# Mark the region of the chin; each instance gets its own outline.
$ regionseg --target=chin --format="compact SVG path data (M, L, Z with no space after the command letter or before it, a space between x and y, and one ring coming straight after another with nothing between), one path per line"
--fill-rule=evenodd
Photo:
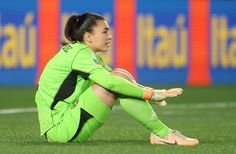
M107 52L109 50L107 49L101 49L100 52Z

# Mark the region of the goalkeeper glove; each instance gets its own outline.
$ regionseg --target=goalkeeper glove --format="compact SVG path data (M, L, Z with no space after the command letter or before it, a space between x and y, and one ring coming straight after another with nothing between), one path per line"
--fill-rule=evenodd
M167 102L164 100L160 101L153 102L155 103L155 104L162 107L167 105Z
M160 102L165 99L169 97L175 97L182 94L183 90L182 88L173 88L171 89L167 89L169 90L164 89L160 90L156 89L157 90L153 90L153 96L151 98L152 101L160 101Z

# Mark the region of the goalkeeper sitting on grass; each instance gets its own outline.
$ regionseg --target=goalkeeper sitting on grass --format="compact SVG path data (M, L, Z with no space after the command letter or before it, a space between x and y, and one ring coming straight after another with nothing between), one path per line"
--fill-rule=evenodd
M165 144L188 145L195 145L199 144L199 140L186 137L181 134L177 131L169 128L159 119L148 102L148 100L155 102L163 100L168 97L173 97L182 94L182 88L177 88L166 90L159 90L148 87L141 86L134 81L132 77L127 71L120 69L111 69L105 65L101 58L97 53L108 51L112 37L107 23L105 19L99 15L90 13L85 13L81 15L72 15L68 20L65 29L65 35L69 42L63 42L61 50L49 61L42 73L39 80L38 87L35 98L37 105L41 134L45 136L46 140L50 142L77 142L81 143L87 141L92 134L105 122L115 102L119 101L122 108L130 115L151 131L150 140L151 144Z

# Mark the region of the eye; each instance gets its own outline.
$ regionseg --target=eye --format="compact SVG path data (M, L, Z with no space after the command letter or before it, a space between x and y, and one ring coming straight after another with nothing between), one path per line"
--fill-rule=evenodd
M108 31L109 30L104 30L103 32L105 35Z
M109 28L104 28L103 31L104 34L107 34L109 30Z

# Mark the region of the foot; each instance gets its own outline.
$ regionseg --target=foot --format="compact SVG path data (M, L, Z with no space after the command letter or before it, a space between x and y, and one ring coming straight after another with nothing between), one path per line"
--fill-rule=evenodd
M150 143L153 144L164 144L175 145L192 146L199 144L199 141L197 139L189 138L181 134L179 131L175 130L171 130L171 132L166 136L162 138L152 133L150 136Z

